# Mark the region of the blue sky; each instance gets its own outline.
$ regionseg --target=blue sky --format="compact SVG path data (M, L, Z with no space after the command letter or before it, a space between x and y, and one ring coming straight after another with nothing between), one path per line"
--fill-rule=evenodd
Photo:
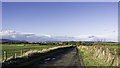
M2 5L2 10L3 14L2 17L3 21L2 25L3 31L10 30L19 31L28 33L41 34L46 34L54 36L68 36L70 37L84 35L114 35L112 36L117 35L118 29L118 3L116 2L28 2L7 2L9 3L5 2Z

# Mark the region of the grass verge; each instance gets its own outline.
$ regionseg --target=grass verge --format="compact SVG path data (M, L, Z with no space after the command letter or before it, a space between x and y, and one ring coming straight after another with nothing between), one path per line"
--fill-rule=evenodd
M84 65L87 66L107 66L107 64L102 60L93 56L93 53L85 49L80 49L82 48L78 47L79 51L80 52L83 59Z

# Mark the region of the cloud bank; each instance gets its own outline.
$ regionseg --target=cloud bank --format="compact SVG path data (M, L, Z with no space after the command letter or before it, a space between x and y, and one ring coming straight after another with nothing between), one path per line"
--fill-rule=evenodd
M6 30L8 31L0 31L0 36L4 39L20 40L25 40L31 42L37 42L52 41L101 41L99 40L106 41L118 41L118 39L117 35L80 35L71 37L67 36L54 36L47 34L40 34L28 33L16 31L10 30Z

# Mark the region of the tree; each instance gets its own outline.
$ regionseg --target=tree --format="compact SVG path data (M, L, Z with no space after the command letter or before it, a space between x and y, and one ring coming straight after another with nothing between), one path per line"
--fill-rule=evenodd
M63 45L68 45L68 42L63 42Z
M80 40L77 45L82 45L82 42Z

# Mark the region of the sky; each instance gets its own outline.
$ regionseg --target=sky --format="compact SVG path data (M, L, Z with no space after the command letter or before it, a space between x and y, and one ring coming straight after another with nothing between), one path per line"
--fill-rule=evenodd
M25 36L33 36L34 38L34 40L42 40L44 36L44 40L51 40L51 38L54 40L89 40L89 41L97 38L104 39L111 41L117 41L118 27L118 3L116 2L3 2L2 7L2 30L1 32L3 37L11 39L29 40L32 41L32 37L31 39ZM20 37L17 36L22 36Z
M120 0L2 0L2 2L118 2Z

